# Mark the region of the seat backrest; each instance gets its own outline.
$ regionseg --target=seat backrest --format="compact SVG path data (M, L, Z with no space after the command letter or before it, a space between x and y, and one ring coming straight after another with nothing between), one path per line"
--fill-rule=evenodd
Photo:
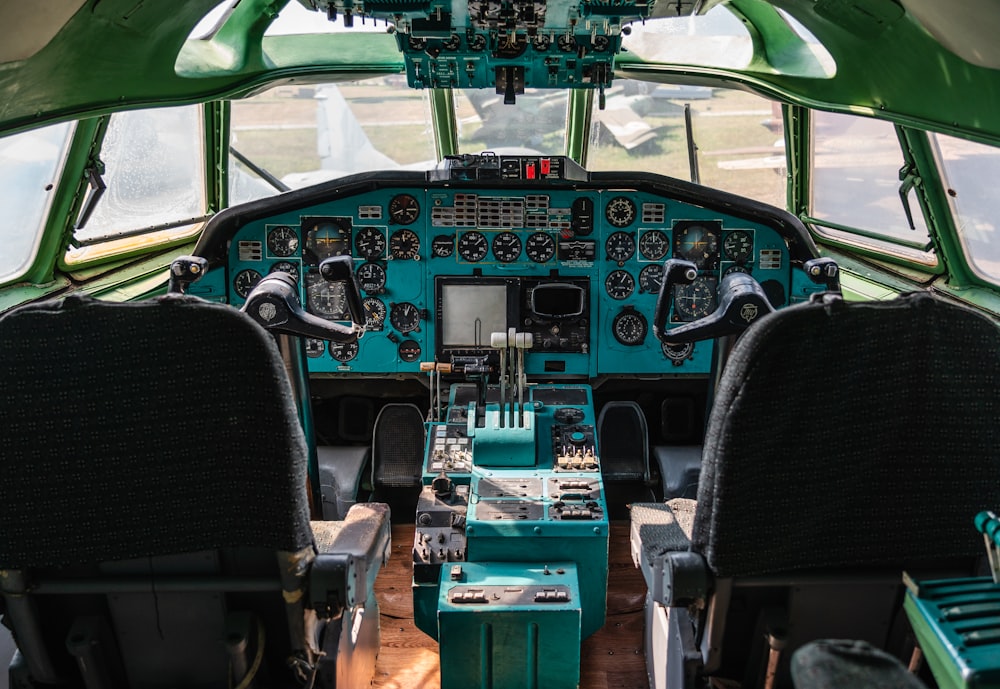
M612 401L605 404L600 413L598 420L599 457L600 455L602 476L605 482L626 481L647 483L650 475L649 468L648 431L645 416L640 406L635 401Z
M376 419L373 440L373 485L375 489L402 489L419 491L423 467L425 435L423 415L415 405L411 404L390 403L385 405L380 411Z
M885 302L849 303L838 300L798 305L776 312L750 329L736 344L722 378L708 424L692 541L694 549L703 553L716 576L740 576L814 568L900 566L912 561L973 556L981 549L970 523L973 514L997 504L1000 493L1000 361L1000 329L986 318L921 292Z
M973 515L1000 502L1000 336L997 325L974 312L921 292L882 303L847 303L836 297L783 309L757 322L735 345L719 385L708 424L691 547L704 556L722 594L709 606L706 671L717 669L722 656L742 653L765 627L787 635L786 653L819 635L867 639L879 647L901 645L900 580L903 569L970 570L982 547L970 523ZM778 687L787 679L787 656L779 670ZM720 671L733 673L732 657Z
M172 610L183 609L191 626L205 625L205 615L232 612L227 592L217 581L252 572L276 583L263 585L285 628L271 637L288 641L289 631L282 603L277 552L311 552L313 542L305 490L307 450L280 355L270 335L238 310L188 297L170 296L139 303L113 304L80 297L22 307L0 317L0 361L4 362L4 395L0 396L0 434L4 438L0 541L0 569L14 571L39 593L73 590L77 575L90 582L88 595L35 595L28 611L15 614L9 596L6 609L25 660L40 682L64 678L77 664L65 657L67 631L82 620L102 620L95 627L163 643L146 651L161 658L145 662L120 637L117 642L130 684L202 686L229 678L199 677L186 670L185 637L198 638ZM198 603L184 604L183 593L170 592L167 579L188 574ZM142 574L150 581L144 589L101 588L100 580L133 581ZM219 644L222 659L213 666L226 671L225 649ZM122 595L146 596L120 605Z

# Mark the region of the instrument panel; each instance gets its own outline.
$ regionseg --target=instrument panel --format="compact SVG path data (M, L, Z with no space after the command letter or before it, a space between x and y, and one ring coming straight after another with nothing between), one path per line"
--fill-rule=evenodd
M305 309L329 320L347 320L346 300L341 287L324 281L318 272L319 262L331 256L351 255L367 313L366 334L356 343L307 342L311 373L417 373L421 361L448 361L455 355L490 354L490 333L514 328L534 334L535 346L525 353L528 374L572 377L623 374L708 374L712 344L663 345L650 330L666 259L689 259L699 268L695 282L675 288L667 327L695 320L714 312L719 281L734 270L754 275L775 307L806 299L819 288L798 268L816 253L801 224L781 210L661 176L639 173L587 173L566 158L484 157L456 158L448 168L430 173L370 173L256 202L232 219L228 210L216 217L196 251L216 254L221 265L188 291L240 305L261 275L281 270L298 278Z

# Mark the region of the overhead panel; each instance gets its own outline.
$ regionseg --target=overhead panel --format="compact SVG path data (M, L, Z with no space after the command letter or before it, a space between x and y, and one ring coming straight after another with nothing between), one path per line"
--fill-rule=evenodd
M380 18L394 27L397 43L404 57L408 84L415 88L494 88L510 104L527 88L590 88L602 91L611 84L615 56L621 49L622 33L629 33L628 23L652 16L654 3L643 0L299 0L313 9L325 11L331 19L341 15L346 25L351 26L355 16Z

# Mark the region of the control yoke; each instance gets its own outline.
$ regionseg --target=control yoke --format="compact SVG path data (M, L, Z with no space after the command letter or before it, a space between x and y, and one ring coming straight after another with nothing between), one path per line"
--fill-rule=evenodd
M241 310L267 329L282 333L343 343L355 342L364 330L363 308L355 278L350 266L351 257L333 257L322 261L319 273L330 282L343 281L352 324L347 326L320 318L304 311L299 300L297 282L288 273L278 272L267 275L253 288Z
M654 328L657 338L666 343L686 343L738 334L745 330L760 317L774 310L759 283L749 273L735 272L724 276L718 291L718 307L713 313L705 317L669 330L665 329L666 321L673 295L674 286L680 284L691 284L697 276L697 268L692 262L670 259L664 263L664 277L657 300L654 318Z

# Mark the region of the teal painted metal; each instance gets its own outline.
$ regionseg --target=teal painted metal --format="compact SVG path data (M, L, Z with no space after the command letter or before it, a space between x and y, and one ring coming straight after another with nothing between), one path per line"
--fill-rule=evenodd
M475 465L485 467L534 467L536 462L535 443L535 415L533 409L526 410L523 416L523 425L509 425L508 415L497 405L491 405L486 408L485 425L481 428L476 428L474 416L469 423L469 436L473 438L473 453Z
M452 387L447 418L462 417L463 424L429 423L423 495L429 497L444 473L466 498L457 501L422 497L418 506L413 595L416 626L440 641L442 687L575 687L579 677L579 642L604 625L607 586L609 525L599 463L592 392L588 385L541 385L530 388L525 426L499 426L500 405L490 403L482 426L477 425L476 402L461 401L477 391L464 384ZM547 587L565 576L568 598L511 599L505 589L491 589L484 603L467 586ZM455 599L453 593L460 582L473 600Z
M908 589L904 603L905 610L937 683L941 689L1000 689L1000 585L988 577L979 577L916 582L907 578Z
M443 571L438 604L438 623L441 640L441 689L572 689L578 686L580 675L580 648L581 592L577 584L578 569L572 562L553 562L547 566L532 563L464 564L455 581L447 571Z

